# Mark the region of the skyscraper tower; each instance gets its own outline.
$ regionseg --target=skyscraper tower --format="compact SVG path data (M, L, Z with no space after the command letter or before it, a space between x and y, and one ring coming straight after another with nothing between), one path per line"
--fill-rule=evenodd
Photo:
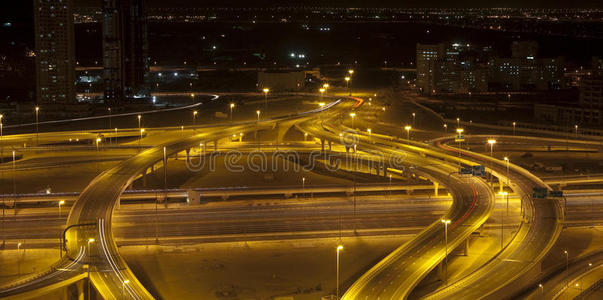
M35 42L36 85L37 89L36 97L37 103L69 103L75 101L75 77L74 72L75 62L72 0L34 0Z
M105 102L115 102L145 93L145 76L148 71L148 64L147 51L148 47L147 36L147 24L143 0L103 0L103 58L105 91L104 92Z

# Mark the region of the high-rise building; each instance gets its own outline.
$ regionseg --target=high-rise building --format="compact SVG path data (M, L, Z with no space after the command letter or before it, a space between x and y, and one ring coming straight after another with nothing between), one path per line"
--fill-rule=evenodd
M454 44L443 44L429 45L417 44L417 86L421 92L426 94L441 93L466 93L472 91L480 92L487 91L488 87L486 62L490 54L490 47L473 47L469 44L452 43Z
M132 97L145 94L145 78L148 71L148 60L147 23L143 0L103 0L103 57L105 90L104 95L106 102L113 102Z
M580 92L580 96L579 98L581 106L591 108L603 108L603 77L593 76L588 76L581 79L579 88Z
M490 61L489 81L493 89L509 91L528 90L557 90L562 88L564 59L562 57L554 58L538 58L528 57L526 58L495 58Z
M36 97L37 103L69 103L75 101L75 79L74 72L75 62L72 0L34 0L35 42L35 61L37 93Z
M417 56L416 64L417 66L417 72L416 87L423 93L430 94L435 92L436 84L436 69L438 66L438 60L444 56L445 48L445 44L436 44L432 45L424 44L417 44L416 52Z

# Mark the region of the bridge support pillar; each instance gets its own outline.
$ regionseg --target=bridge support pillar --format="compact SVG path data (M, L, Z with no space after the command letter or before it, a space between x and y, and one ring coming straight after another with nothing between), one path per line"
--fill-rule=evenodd
M75 285L77 290L77 298L78 300L82 300L87 299L87 294L85 293L84 284L84 283L88 283L88 280L90 279L84 279L84 280L77 281Z
M501 194L504 190L504 183L502 179L502 178L499 177L498 179L499 181L499 192L501 192Z
M443 261L438 264L437 274L437 278L440 280L444 280L444 261Z
M331 141L328 141L328 148L330 152L332 149L332 145Z
M383 167L383 177L387 177L387 168L384 164L382 167Z
M439 188L439 183L437 182L432 183L434 184L434 196L436 197L438 196Z
M321 151L324 152L325 150L325 140L323 139L321 139Z
M166 198L165 194L162 193L160 196L158 193L156 200L157 203L164 203L165 205L165 207L167 207Z
M196 191L189 189L187 192L188 206L189 205L195 206L200 205L200 193L197 191Z
M469 243L470 237L468 237L463 243L463 244L462 248L463 247L462 251L464 256L468 256Z

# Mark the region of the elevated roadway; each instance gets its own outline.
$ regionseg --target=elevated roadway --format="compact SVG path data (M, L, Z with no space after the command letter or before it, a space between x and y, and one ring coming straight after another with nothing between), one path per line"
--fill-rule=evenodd
M446 235L444 225L439 219L430 225L410 241L401 246L360 277L344 294L343 299L402 299L407 297L415 286L434 268L445 259L448 248L453 249L466 239L486 221L493 208L494 194L484 181L476 177L465 178L454 174L459 171L454 164L437 159L425 157L408 151L398 150L401 146L385 139L377 141L344 128L313 120L298 124L298 128L314 136L326 139L336 143L344 143L351 139L351 143L345 146L359 149L364 152L372 153L389 161L401 159L400 163L414 172L447 186L454 200L450 210L441 218L451 220Z

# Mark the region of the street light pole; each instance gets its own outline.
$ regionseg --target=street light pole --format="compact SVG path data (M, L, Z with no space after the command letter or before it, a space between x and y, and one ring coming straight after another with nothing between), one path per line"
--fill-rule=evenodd
M566 290L569 283L569 255L567 250L564 250L564 252L566 259Z
M267 112L267 96L270 90L269 88L263 88L262 92L263 91L264 92L265 100L265 112Z
M513 130L513 136L517 135L516 134L516 122L512 122Z
M59 215L59 220L61 223L62 225L61 216L61 207L65 202L64 200L60 200L58 203ZM62 234L60 238L59 237L59 242L60 258L62 258Z
M338 245L336 249L336 298L337 300L340 298L339 295L339 291L340 271L340 251L343 250L343 245Z
M90 277L91 269L90 264L91 258L90 260L91 255L90 250L90 244L96 241L95 240L94 238L89 238L87 244L87 248L89 261L88 264L88 284L87 289L88 295L88 299L91 299L91 282Z
M305 182L306 178L304 177L302 177L302 197L305 197Z
M108 108L109 120L109 129L112 128L111 115L112 111L110 107Z
M137 115L138 123L138 128L141 129L141 115L139 115L141 114Z
M349 96L353 95L351 93L350 83L349 83L351 79L349 76L347 76L343 79L346 81L346 88L348 89L349 95Z
M129 282L128 278L127 280L126 278L122 283L122 299L125 299L125 287Z
M193 112L193 126L197 125L196 124L196 117L198 113L197 109L196 111L195 109Z
M141 142L142 136L145 131L144 127L143 129L140 129L139 144L139 151L141 147Z
M20 248L22 244L20 241L17 245L17 254L18 270L18 276L17 278L21 277L20 276L20 269L21 271L20 262Z
M457 128L456 131L457 132L458 148L459 148L458 153L459 158L458 163L460 169L461 163L461 135L464 131L464 129L462 128ZM459 119L460 118L457 118L457 124Z
M411 126L407 125L403 128L406 130L407 134L407 140L410 140L410 131L412 128Z
M447 271L448 265L447 261L448 251L448 246L447 231L447 227L451 222L451 220L447 219L442 219L441 222L444 223L445 227L445 286L448 286L448 280Z
M39 119L39 106L36 106L35 109L36 127L36 145L38 145L39 141L39 125L38 127Z
M234 103L230 103L230 120L232 123L233 117L233 109L235 106L235 104Z

